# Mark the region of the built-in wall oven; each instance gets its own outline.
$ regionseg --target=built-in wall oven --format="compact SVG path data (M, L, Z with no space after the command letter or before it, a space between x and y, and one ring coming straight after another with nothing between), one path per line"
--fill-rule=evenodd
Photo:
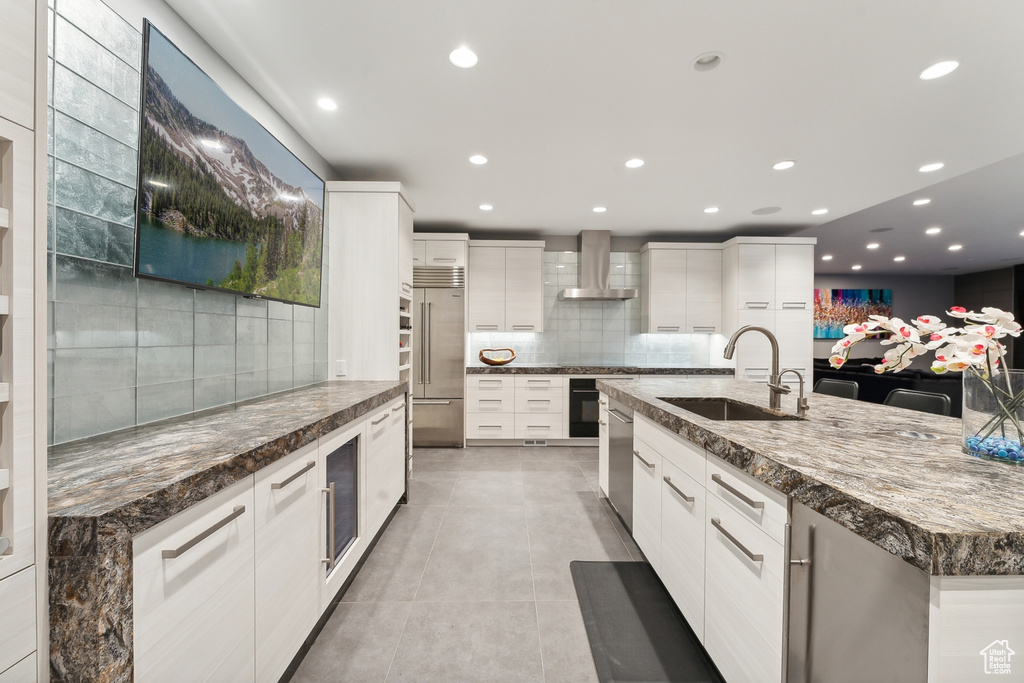
M596 378L569 378L569 437L598 437L599 405L599 393L596 387Z

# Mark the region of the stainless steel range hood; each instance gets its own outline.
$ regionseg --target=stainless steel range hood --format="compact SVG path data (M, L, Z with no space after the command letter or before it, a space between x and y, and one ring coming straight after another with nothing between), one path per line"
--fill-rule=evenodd
M578 241L579 249L579 288L565 289L558 293L558 298L564 300L592 300L599 301L632 299L638 296L638 289L613 289L609 287L610 263L610 231L592 230L584 230L579 233Z

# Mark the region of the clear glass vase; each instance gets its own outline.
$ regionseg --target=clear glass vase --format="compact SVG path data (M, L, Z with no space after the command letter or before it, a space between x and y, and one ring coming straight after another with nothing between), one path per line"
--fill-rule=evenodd
M1024 424L1024 370L1005 370L994 376L986 378L971 369L963 372L963 409L962 420L963 450L967 453L986 459L1001 461L1024 466L1024 454L1022 428Z

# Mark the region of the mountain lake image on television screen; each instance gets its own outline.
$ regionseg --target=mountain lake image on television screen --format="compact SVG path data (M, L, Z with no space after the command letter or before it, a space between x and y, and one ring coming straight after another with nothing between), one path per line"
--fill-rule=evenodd
M261 297L314 306L320 303L324 182L230 98L204 73L147 21L147 51L141 135L136 266L136 275L236 291Z

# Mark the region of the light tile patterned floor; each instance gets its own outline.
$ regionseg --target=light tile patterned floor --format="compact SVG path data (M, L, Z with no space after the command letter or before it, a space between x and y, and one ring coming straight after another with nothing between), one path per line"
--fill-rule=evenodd
M293 683L358 681L475 682L587 682L597 679L568 566L571 560L641 560L641 555L609 506L597 496L597 449L558 447L475 447L463 449L416 449L409 504L401 507L292 679Z

